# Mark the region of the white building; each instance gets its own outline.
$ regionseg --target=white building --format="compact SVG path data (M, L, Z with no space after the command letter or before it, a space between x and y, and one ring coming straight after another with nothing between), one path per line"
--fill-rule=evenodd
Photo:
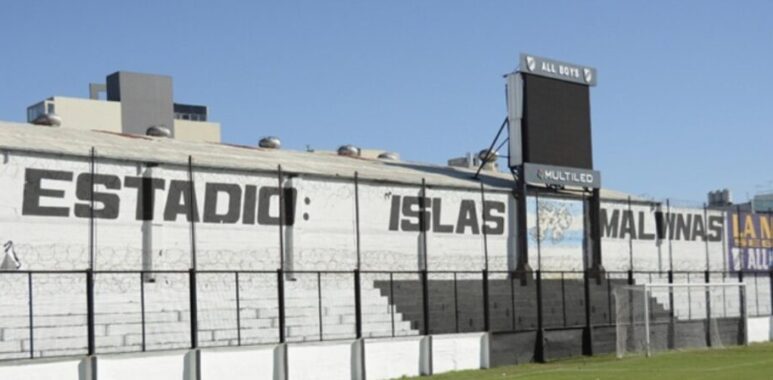
M50 97L27 108L27 122L46 123L46 115L56 115L61 127L88 130L99 130L117 133L146 134L148 127L162 127L168 130L174 138L187 141L221 142L220 124L208 120L208 110L207 106L174 103L172 96L172 78L167 76L121 72L117 72L108 76L105 84L90 84L90 98L77 98L56 96ZM104 99L99 97L102 92L106 95Z

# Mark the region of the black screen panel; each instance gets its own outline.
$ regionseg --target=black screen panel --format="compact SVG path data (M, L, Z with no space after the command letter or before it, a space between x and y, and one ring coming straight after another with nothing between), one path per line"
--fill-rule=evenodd
M522 131L524 162L589 169L593 168L592 158L589 86L532 75L523 74L524 101Z

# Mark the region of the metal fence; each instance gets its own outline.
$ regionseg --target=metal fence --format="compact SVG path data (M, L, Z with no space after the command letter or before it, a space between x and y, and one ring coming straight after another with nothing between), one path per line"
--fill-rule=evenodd
M749 316L770 316L773 303L773 272L606 272L598 276L586 271L539 271L522 273L493 271L150 271L82 271L28 271L0 272L0 281L5 293L0 302L0 359L33 358L119 352L140 352L170 349L248 345L467 332L516 332L558 329L591 329L615 324L613 289L617 286L648 282L681 283L742 282L747 284ZM700 302L692 303L688 292L685 300L660 300L663 308L685 319L705 319L706 310L696 310ZM726 312L712 315L735 317Z

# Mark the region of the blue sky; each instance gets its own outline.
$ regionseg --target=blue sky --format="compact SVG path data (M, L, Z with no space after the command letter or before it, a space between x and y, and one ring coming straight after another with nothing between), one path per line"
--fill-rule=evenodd
M106 75L120 69L173 75L176 101L209 105L211 118L222 123L225 142L255 144L262 135L278 135L289 149L333 149L343 143L398 151L404 159L437 163L487 146L505 115L503 74L515 68L519 51L595 66L599 72L599 85L592 90L593 157L607 187L639 194L703 202L707 191L728 186L738 201L762 189L773 189L771 165L773 130L773 2L655 1L411 1L222 1L214 2L130 1L119 2L5 1L0 19L0 120L24 121L26 106L51 95L87 97L88 82L103 82Z

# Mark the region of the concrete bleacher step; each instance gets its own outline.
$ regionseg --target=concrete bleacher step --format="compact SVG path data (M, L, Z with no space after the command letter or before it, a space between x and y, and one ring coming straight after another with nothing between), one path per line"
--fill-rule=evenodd
M102 291L95 295L95 338L97 352L141 351L144 343L147 350L184 348L190 346L189 297L187 290L177 288L165 289L162 281L146 284L144 312L145 328L143 339L141 306L139 294ZM278 305L275 289L266 289L257 297L257 288L251 288L252 294L241 287L239 308L240 330L236 330L236 299L234 289L218 289L206 287L198 292L199 341L202 346L247 344L271 343L278 341ZM285 333L288 341L319 341L319 323L321 314L324 339L349 339L355 336L355 300L350 286L351 278L335 287L323 288L321 309L318 289L300 281L291 283L285 293ZM50 292L36 295L33 301L34 356L71 355L85 352L87 341L85 294L54 294ZM378 289L363 282L361 304L364 336L417 335L418 331L411 329L411 323L391 305ZM0 358L28 357L30 348L29 306L25 297L0 299Z

